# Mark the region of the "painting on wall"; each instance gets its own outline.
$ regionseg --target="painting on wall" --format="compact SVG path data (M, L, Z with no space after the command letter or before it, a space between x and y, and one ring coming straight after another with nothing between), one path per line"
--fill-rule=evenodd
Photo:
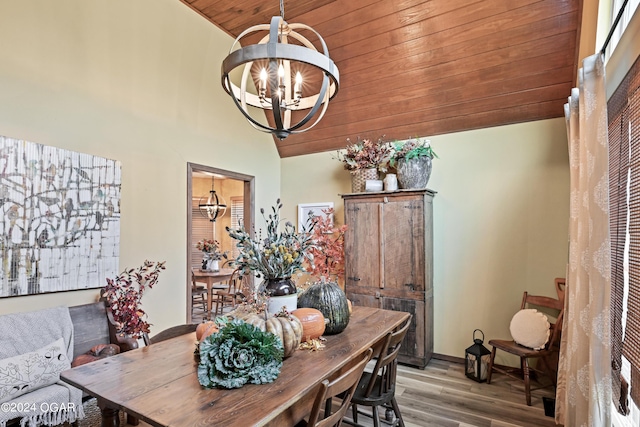
M309 229L310 223L310 217L325 216L327 215L322 211L329 209L333 209L334 205L333 202L321 202L319 203L314 203L298 204L298 230ZM333 224L333 216L330 217L331 225Z
M120 218L121 162L100 157L0 136L0 253L2 257L0 268L0 297L8 297L104 287L107 278L118 274Z

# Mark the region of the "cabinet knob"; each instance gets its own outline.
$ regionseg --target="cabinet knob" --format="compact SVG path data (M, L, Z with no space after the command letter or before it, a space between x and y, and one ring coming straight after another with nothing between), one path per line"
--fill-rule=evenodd
M348 277L348 280L355 281L359 281L362 280L358 277Z
M381 298L381 296L380 292L375 292L374 297L377 299Z
M408 283L406 284L403 285L407 287L412 291L416 290L415 289L415 288L414 284L410 283Z

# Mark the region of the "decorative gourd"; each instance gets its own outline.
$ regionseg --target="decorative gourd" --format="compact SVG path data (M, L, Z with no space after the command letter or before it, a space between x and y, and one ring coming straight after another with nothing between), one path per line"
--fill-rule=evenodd
M291 314L299 319L303 328L303 336L302 340L306 341L320 337L324 333L326 325L325 324L325 319L321 311L313 308L300 308L293 311Z
M298 347L302 340L303 327L299 319L294 316L280 317L282 316L272 316L265 319L263 315L255 314L251 314L241 319L248 323L254 325L264 332L269 332L279 337L283 344L284 350L284 358L289 357Z
M341 333L347 327L350 316L347 299L345 294L335 282L321 282L311 285L308 289L298 296L298 307L304 307L315 308L321 311L324 317L329 319L325 329L325 334L329 335Z
M197 326L196 331L196 337L197 341L201 341L208 336L214 333L218 332L218 327L214 321L208 321L201 323Z

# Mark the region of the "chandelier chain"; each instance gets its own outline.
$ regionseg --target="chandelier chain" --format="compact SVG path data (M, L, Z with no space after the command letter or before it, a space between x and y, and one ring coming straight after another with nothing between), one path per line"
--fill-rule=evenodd
M284 20L284 0L280 0L280 13L283 20Z

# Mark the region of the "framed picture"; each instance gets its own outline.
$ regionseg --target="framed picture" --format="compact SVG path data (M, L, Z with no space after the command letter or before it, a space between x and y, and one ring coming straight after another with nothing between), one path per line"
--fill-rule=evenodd
M119 273L120 201L122 175L120 162L102 157L0 136L0 237L0 298L56 292L99 288L105 286L107 277L113 277Z
M326 215L322 211L334 207L333 202L320 202L316 203L298 204L298 231L308 227L308 223L310 216L314 217ZM330 218L331 224L333 224L333 217Z

